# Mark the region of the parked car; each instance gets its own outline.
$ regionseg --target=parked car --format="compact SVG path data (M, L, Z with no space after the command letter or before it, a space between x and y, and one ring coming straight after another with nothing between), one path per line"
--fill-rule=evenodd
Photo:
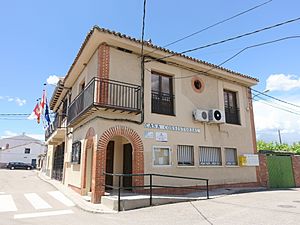
M31 164L20 162L10 162L7 164L7 168L12 170L17 169L25 169L29 170L33 169L33 166Z

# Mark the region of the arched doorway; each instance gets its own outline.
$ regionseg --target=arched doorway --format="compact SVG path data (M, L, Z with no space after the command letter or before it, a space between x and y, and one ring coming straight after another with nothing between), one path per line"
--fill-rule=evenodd
M107 171L107 164L113 164L109 171L113 171L114 173L118 173L118 171L122 173L144 173L144 150L142 141L138 134L132 129L125 126L118 126L112 127L107 130L103 133L99 139L97 147L96 156L95 154L96 159L95 174L95 179L93 180L93 184L92 203L99 203L102 195L104 195L105 189L103 185L106 183L107 176L104 176L103 173ZM123 180L123 185L133 186L144 185L144 179L142 176L132 177L132 180L128 179ZM113 149L113 156L107 154L111 154L109 148ZM115 183L116 179L109 182ZM108 144L113 143L115 144Z

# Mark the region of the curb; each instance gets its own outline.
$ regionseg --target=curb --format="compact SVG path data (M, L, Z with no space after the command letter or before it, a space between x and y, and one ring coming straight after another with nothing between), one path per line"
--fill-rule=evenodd
M104 210L90 207L86 204L91 204L93 203L83 202L86 200L82 199L78 199L82 197L80 196L74 196L78 194L76 193L70 193L74 191L72 190L64 190L68 187L60 187L58 186L63 186L63 184L58 184L60 185L54 184L54 183L51 179L46 176L47 175L42 174L42 172L38 171L37 173L37 177L43 181L46 182L61 192L73 202L77 208L84 211L89 213L106 214L113 214L118 213L118 212L111 210Z

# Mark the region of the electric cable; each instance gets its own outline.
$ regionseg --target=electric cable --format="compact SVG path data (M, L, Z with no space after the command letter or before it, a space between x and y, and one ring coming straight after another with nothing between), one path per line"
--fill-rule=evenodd
M183 54L195 51L206 48L214 46L221 44L238 39L255 34L281 26L300 20L300 17L297 17L297 18L282 22L266 27L253 31L249 32L236 36L232 37L219 41L215 42L202 46L190 49L177 53L173 53L169 55L159 58L146 60L145 62L159 61L164 59L172 57L178 55L183 55Z
M229 17L206 27L199 30L188 35L171 42L161 47L164 48L165 48L174 44L180 42L193 36L203 32L209 29L219 25L235 18L247 13L256 9L271 2L273 0L269 0L246 10ZM156 49L152 51L144 55L146 56L158 50L159 49Z

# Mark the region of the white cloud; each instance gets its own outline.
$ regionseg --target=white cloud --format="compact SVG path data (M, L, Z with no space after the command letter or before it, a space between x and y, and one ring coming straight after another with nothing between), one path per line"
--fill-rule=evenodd
M15 102L20 106L24 106L22 105L26 104L26 100L25 99L21 99L17 97L16 99L15 97Z
M263 101L257 101L253 103L254 107L254 111L255 125L257 133L257 138L268 141L278 141L278 130L280 130L283 137L283 142L291 143L300 141L300 115L293 114L279 109L277 109L263 103ZM278 103L269 102L270 104L283 108L287 110L293 111L300 114L300 109L290 106L285 105L285 107ZM298 105L300 105L300 100L294 101L288 100L288 101Z
M300 88L300 78L294 75L277 74L273 74L268 77L266 81L266 89L267 89L271 91L288 91L292 89L299 88Z
M26 104L26 100L24 99L22 99L18 97L2 96L0 96L0 100L5 100L9 102L15 102L18 106L22 106Z
M54 85L56 85L58 83L59 79L59 77L54 75L52 75L48 77L47 80L47 84Z

